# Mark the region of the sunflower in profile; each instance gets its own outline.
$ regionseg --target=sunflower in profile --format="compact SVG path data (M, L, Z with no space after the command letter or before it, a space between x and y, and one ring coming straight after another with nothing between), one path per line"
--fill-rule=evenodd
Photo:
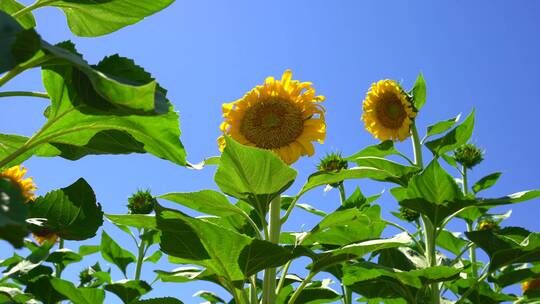
M231 103L227 103L222 106L224 121L220 127L223 134L230 136L239 143L273 151L287 164L291 164L297 161L299 157L305 155L312 156L314 152L313 141L324 142L326 131L326 126L324 116L325 108L319 103L326 99L322 96L316 96L311 83L292 80L292 71L286 70L280 81L268 76L263 85L257 86L240 99ZM224 150L225 144L224 135L218 138L219 149Z
M414 119L416 116L416 112L409 97L396 81L392 80L381 80L372 85L363 103L363 110L362 119L365 124L366 130L382 141L389 140L398 141L402 141L410 136L410 129Z
M12 184L16 186L21 192L25 199L25 203L29 201L34 199L34 195L33 191L37 189L35 186L31 177L25 178L24 177L28 169L18 165L4 170L0 172L0 177L10 180Z

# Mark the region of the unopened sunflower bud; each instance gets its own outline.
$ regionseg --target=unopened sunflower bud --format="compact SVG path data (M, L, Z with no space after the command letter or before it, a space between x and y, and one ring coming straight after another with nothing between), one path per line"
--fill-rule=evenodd
M328 153L324 158L320 160L319 164L317 166L318 171L327 173L334 172L338 172L344 170L348 168L348 162L342 158L341 153ZM339 186L342 182L338 183L330 184L330 186L335 188Z
M455 160L469 170L483 161L483 151L479 149L479 148L472 144L466 144L459 147L455 150L454 155Z
M410 222L414 222L418 220L420 215L417 211L404 207L400 207L400 214L402 218Z
M149 214L154 210L154 206L157 204L157 200L152 196L149 190L140 190L128 198L128 209L130 214Z
M485 231L494 231L499 229L499 226L497 222L490 218L483 218L485 219L481 219L478 223L478 230Z
M342 158L341 154L339 153L329 153L323 158L317 166L318 171L323 172L337 172L348 168L348 162Z

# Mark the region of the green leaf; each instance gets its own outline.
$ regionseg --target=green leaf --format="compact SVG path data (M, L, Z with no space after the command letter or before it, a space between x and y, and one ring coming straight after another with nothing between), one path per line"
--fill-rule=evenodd
M82 260L83 256L74 252L69 249L65 248L62 248L50 253L46 261L49 262L59 264L63 266L64 267L70 264L79 262Z
M132 303L137 300L142 296L152 290L150 285L144 281L138 280L121 280L111 284L105 285L104 289L115 294L126 304Z
M384 180L391 177L388 173L382 170L374 168L366 167L356 167L348 169L339 171L340 172L318 172L311 175L308 180L304 185L300 192L300 193L304 193L317 187L330 184L334 184L346 180L351 179L355 179L368 178L376 180Z
M81 245L79 248L79 255L85 256L90 255L96 253L100 251L100 246L92 245Z
M52 101L52 105L47 112L48 122L38 135L34 137L30 148L36 147L43 143L50 143L62 152L61 156L73 159L89 154L141 152L141 145L147 152L181 165L185 165L185 151L179 139L178 115L169 104L166 113L157 115L141 115L129 114L116 111L108 103L101 109L88 105L78 91L74 87L84 81L72 80L65 75L74 72L60 72L44 69L43 74L45 87ZM135 95L142 102L150 101L153 108L155 91L149 91L143 94L135 91L120 98L127 98L135 105ZM117 88L108 85L109 94L116 92ZM118 142L123 143L133 143L118 149ZM152 96L151 100L139 98L149 94ZM93 98L89 100L101 100L98 98ZM82 93L88 92L89 88ZM140 144L135 144L134 140Z
M73 283L57 278L53 278L50 282L56 291L65 296L74 303L81 304L93 304L104 303L105 295L104 291L100 289L96 288L79 288L75 287Z
M96 202L96 198L92 189L84 179L81 178L68 187L49 192L44 196L37 198L34 203L29 205L29 217L38 218L43 218L47 220L43 227L32 228L38 231L45 229L49 232L55 233L65 240L84 240L95 236L97 229L103 224L103 213L101 210L101 205Z
M399 247L395 248L387 248L379 251L378 254L379 254L378 263L379 265L401 270L406 271L417 269L427 268L428 264L424 256L420 255L417 251L407 247Z
M481 191L489 188L493 186L498 180L502 174L501 172L497 172L488 175L482 178L477 182L473 185L472 189L474 193L477 193Z
M14 0L2 0L0 3L0 10L1 10L11 15L19 11L25 7L25 6L21 4ZM17 17L16 19L25 29L29 29L35 27L36 23L33 15L30 11L24 14Z
M515 301L517 297L492 290L489 284L482 282L476 289L467 296L471 303L494 304L505 302L507 303ZM460 279L450 284L450 289L459 295L463 294L475 283L476 279Z
M32 294L26 293L25 293L20 289L16 287L2 286L0 286L0 303L30 303L34 300L34 296Z
M214 293L213 292L201 290L201 291L196 292L193 296L202 298L207 301L209 301L207 303L213 304L222 303L226 303L225 301Z
M447 120L441 121L427 127L427 133L425 137L426 138L430 137L434 135L440 134L445 132L451 128L460 120L461 114L460 114L455 117Z
M381 180L378 176L373 179L381 181L393 182L405 186L407 185L409 180L416 172L420 171L420 169L416 167L406 166L383 158L377 157L359 157L355 159L351 160L361 167L366 167L375 168L385 172L388 175Z
M286 190L294 181L298 172L288 166L276 155L273 152L252 147L244 146L236 142L229 137L226 137L226 146L222 154L220 162L214 178L216 183L221 190L226 194L251 203L260 210L266 210L269 203L272 199Z
M508 286L538 278L540 277L540 265L536 264L531 267L527 267L528 264L518 264L518 267L510 266L506 267L499 273L493 278L492 282L494 282L499 286L504 288Z
M454 233L447 230L441 230L436 240L438 246L446 250L447 250L456 255L459 255L468 243L467 241L459 237L460 233Z
M343 269L344 274L342 279L342 283L350 288L354 291L366 297L371 298L379 297L384 298L403 298L407 299L412 303L417 303L415 296L419 291L430 283L447 281L456 279L459 275L460 269L444 266L439 266L422 269L407 271L397 271L368 262L360 262L355 264L344 266Z
M309 244L316 243L341 246L361 241L379 238L386 225L380 216L381 211L379 206L374 206L361 210L356 208L352 208L343 210L339 210L329 214L322 219L320 223L315 226L304 240L303 244Z
M99 0L95 1L85 0L76 1L66 0L56 0L52 1L44 0L40 0L41 6L52 6L57 7L63 10L66 16L69 27L73 34L84 37L92 37L99 36L111 33L124 27L136 23L149 16L169 6L175 0L155 0L151 1L123 0Z
M102 231L101 242L101 252L102 256L105 260L114 264L125 274L128 265L136 262L136 258L131 252L126 250L121 247L104 231Z
M511 204L518 203L534 199L540 196L540 190L530 190L526 191L523 191L511 194L500 198L492 199L478 199L478 206L497 206Z
M160 198L172 201L202 213L219 216L227 216L236 214L243 215L244 211L241 209L230 203L226 196L216 191L210 190L201 190L203 191L184 193L170 193L158 196Z
M46 260L49 255L49 251L54 244L48 243L50 242L45 242L44 244L34 249L27 257L5 271L4 274L7 278L9 276L20 275L24 275L29 273L35 268L39 266Z
M320 271L329 267L346 261L358 259L369 253L382 250L388 248L392 248L410 245L412 241L408 235L404 233L401 233L391 238L385 239L373 239L350 244L337 249L325 251L317 256L313 257L314 261L311 267L312 271Z
M171 297L162 297L158 298L154 298L136 301L135 304L183 304L183 302L175 298Z
M420 72L413 87L411 92L412 96L413 104L416 109L416 110L420 110L422 108L426 101L426 84L422 74Z
M265 268L280 266L289 260L292 255L290 251L277 245L265 241L257 240L203 220L190 217L178 211L161 207L156 207L158 229L162 230L161 245L161 250L165 253L189 261L189 263L203 266L229 282L244 281L250 276Z
M447 152L451 151L464 144L468 141L472 134L474 127L475 113L474 109L469 116L459 125L443 136L437 139L430 141L425 144L435 156L441 156Z
M13 153L27 142L29 138L24 136L9 134L0 134L0 160L4 159ZM34 155L46 157L50 157L59 155L62 152L53 146L48 144L43 144L20 155L16 158L4 166L6 168L16 165L20 164Z
M427 215L436 227L448 216L461 209L466 206L474 204L474 201L468 201L463 199L461 190L452 176L441 167L435 158L421 173L412 178L407 188L395 188L390 191L401 205L421 213Z
M145 257L143 261L146 262L150 262L155 264L156 263L161 259L162 255L163 255L161 251L157 250L152 255Z
M516 263L521 263L536 262L540 261L540 233L531 233L521 228L506 227L498 231L478 231L466 232L467 237L486 252L490 258L489 271L494 271L504 266Z
M172 282L179 283L190 282L196 280L204 280L209 278L205 276L206 272L205 271L195 267L178 267L171 271L155 270L157 275L157 279L161 280L163 282Z
M105 217L115 224L143 229L156 229L156 220L154 215L136 214L105 214Z
M343 158L348 161L353 161L360 157L385 157L391 155L401 155L401 153L395 148L392 140L387 140L375 145L369 146L356 153L351 156Z
M25 198L18 187L15 185L8 179L0 177L0 239L6 240L16 247L19 248L23 246L23 239L28 233L26 221L28 211L25 202Z
M39 276L28 282L26 287L25 292L30 293L35 296L35 298L41 301L45 304L55 304L67 299L67 297L61 293L58 292L52 285L52 280L55 279L50 275L43 275Z
M2 10L0 10L0 74L9 71L19 64L24 62L35 54L40 49L39 37L33 29L24 29L18 21ZM4 4L4 0L0 5L0 9L5 5L9 5L8 3Z
M336 303L340 298L341 300L341 295L331 288L327 286L319 287L310 287L308 286L301 292L296 301L296 303L314 304L331 303Z

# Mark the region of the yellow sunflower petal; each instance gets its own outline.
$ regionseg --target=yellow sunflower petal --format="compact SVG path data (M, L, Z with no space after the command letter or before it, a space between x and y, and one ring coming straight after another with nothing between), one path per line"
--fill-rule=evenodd
M314 154L313 141L323 142L326 132L326 127L324 119L324 107L317 103L324 100L324 96L316 96L311 83L292 80L292 71L286 70L279 81L272 77L265 78L264 85L257 86L240 99L234 102L234 106L227 104L222 107L225 120L220 126L220 130L242 144L253 146L274 151L285 162L290 164L298 160L300 156ZM221 136L218 140L219 148L223 149L225 142Z

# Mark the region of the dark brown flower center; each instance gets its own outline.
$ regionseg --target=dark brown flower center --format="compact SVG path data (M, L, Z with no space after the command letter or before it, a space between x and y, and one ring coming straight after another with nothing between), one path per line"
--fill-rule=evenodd
M381 96L376 109L376 114L378 119L384 127L392 129L398 129L402 126L403 122L407 117L407 113L404 106L399 98L394 92L388 92Z
M287 100L278 98L270 98L253 105L247 109L240 127L240 131L250 142L254 143L257 147L265 149L271 149L283 147L293 142L302 134L304 121L301 110L293 104Z

